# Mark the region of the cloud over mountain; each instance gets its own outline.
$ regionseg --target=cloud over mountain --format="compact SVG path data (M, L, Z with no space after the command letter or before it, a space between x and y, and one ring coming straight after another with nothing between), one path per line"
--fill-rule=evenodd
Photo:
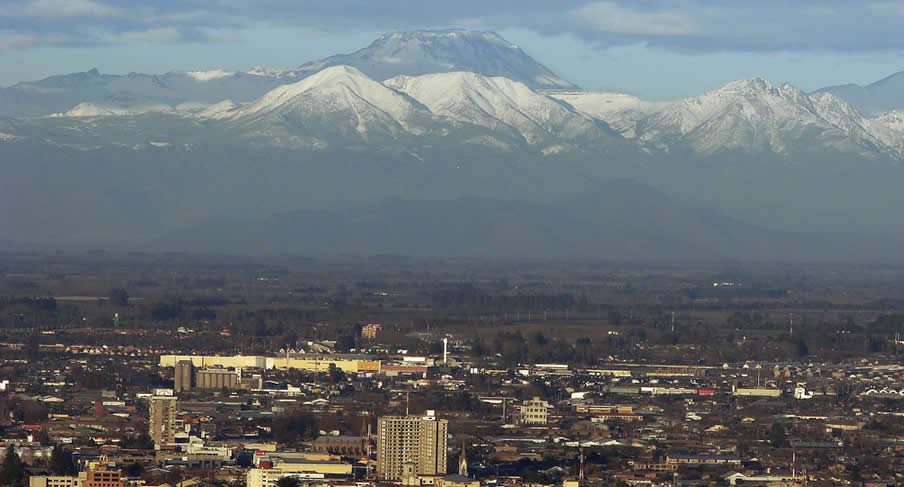
M697 50L803 50L810 49L859 50L898 49L904 42L904 33L900 28L904 13L900 3L887 0L869 0L862 2L804 0L790 3L773 0L728 3L712 0L654 0L649 2L570 0L555 3L538 0L465 1L424 3L411 1L379 2L352 0L337 2L270 0L262 1L238 0L204 3L167 0L139 5L121 0L9 0L0 14L0 46L23 48L71 40L76 46L85 36L108 42L122 39L123 33L178 31L178 41L208 42L219 38L218 32L240 30L262 25L277 25L295 28L322 28L325 24L336 30L398 30L412 27L444 27L456 25L487 29L523 28L546 34L569 34L596 44L607 45L641 42L671 48Z

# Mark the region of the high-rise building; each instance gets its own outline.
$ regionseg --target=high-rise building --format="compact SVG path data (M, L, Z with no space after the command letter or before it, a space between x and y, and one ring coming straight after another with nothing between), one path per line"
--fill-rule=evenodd
M174 367L174 391L177 393L191 389L193 385L192 383L193 377L194 367L191 360L180 360Z
M175 439L176 427L176 396L153 396L150 400L149 423L150 435L154 442L156 447L173 443Z
M428 411L426 416L389 416L379 418L377 429L377 474L380 479L389 480L402 480L405 464L413 464L416 475L445 475L447 471L447 454L448 420L436 418L434 411Z

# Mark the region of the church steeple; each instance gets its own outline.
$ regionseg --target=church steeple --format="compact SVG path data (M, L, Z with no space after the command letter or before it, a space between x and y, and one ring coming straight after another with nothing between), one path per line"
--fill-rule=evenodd
M461 451L459 461L458 474L465 477L468 477L468 465L467 461L465 444L463 441L462 444Z

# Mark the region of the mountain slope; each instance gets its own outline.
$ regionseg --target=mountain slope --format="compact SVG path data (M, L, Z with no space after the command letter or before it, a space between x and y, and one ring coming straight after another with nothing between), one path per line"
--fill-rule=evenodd
M356 133L362 136L375 132L396 135L403 132L424 133L423 123L431 118L430 113L407 97L366 76L354 67L346 66L333 66L322 70L298 82L277 87L252 103L235 109L230 113L223 113L218 117L249 127L260 135L267 135L267 131L277 129L288 135L298 134L309 135L312 129L338 132L346 136Z
M486 199L414 200L391 199L374 204L329 210L308 210L277 214L253 221L217 220L195 225L173 233L154 245L158 247L181 249L214 249L221 252L308 253L391 253L409 255L492 256L614 259L635 258L707 258L757 255L762 257L803 253L810 239L761 230L712 212L696 210L670 198L649 186L629 181L616 181L595 188L569 199L549 204ZM242 227L244 232L230 232L225 229Z
M605 122L617 132L627 137L634 137L637 122L649 116L668 104L663 102L649 102L628 94L608 92L574 91L563 91L550 93L552 97L566 102L581 112Z
M383 80L400 75L418 76L426 74L461 71L473 72L489 76L500 76L521 82L534 89L574 89L575 85L557 76L550 70L529 56L517 46L507 41L495 33L464 30L394 32L385 34L366 47L353 53L337 55L305 64L289 72L295 76L303 76L330 66L341 65L352 65L373 79Z
M545 138L554 137L570 139L598 129L593 121L575 111L568 106L532 90L522 83L501 77L487 77L479 74L466 72L454 72L416 76L397 76L384 81L386 86L407 94L427 107L432 113L452 120L481 126L496 130L506 127L512 128L530 144Z
M229 99L239 103L251 101L286 81L271 76L257 76L240 73L231 73L220 70L205 72L171 72L160 75L133 73L122 75L101 74L95 68L86 72L55 76L32 82L22 82L6 88L0 88L0 117L42 116L66 112L81 104L93 104L114 111L134 111L140 106L167 105L172 107L189 102L209 104Z
M899 155L899 142L882 127L865 120L852 108L836 97L829 95L807 96L803 91L786 83L776 88L761 79L735 81L701 96L691 97L671 103L638 123L638 139L643 143L664 149L683 144L698 153L708 154L736 150L783 153L794 151L830 150L866 156L887 152L895 158Z
M865 86L851 84L831 86L817 90L813 93L830 93L843 99L864 115L872 117L894 109L904 109L904 70Z

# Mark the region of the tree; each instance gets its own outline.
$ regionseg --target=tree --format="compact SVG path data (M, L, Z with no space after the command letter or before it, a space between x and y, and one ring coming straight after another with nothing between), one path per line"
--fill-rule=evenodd
M49 433L46 428L41 428L35 436L33 440L43 446L48 446L52 444L52 441L50 437Z
M123 471L127 477L140 477L145 471L144 467L141 463L135 462L124 466Z
M127 306L129 303L129 296L125 289L119 288L115 288L111 290L109 298L112 304L118 306Z
M783 425L778 422L776 422L771 425L769 433L769 437L771 442L773 446L777 448L786 447L788 443L786 436L786 431Z
M353 335L343 334L338 337L336 341L335 347L337 351L347 352L351 349L356 347L355 337Z
M73 475L78 472L76 465L70 452L57 445L53 449L49 462L48 467L51 472L56 475Z
M309 412L299 409L295 410L275 418L272 429L276 440L280 443L288 445L295 445L306 437L310 438L316 434L316 423L314 418Z
M298 478L293 476L288 476L280 478L277 482L277 487L299 487L300 484Z
M121 442L121 447L129 449L154 449L154 444L152 439L147 432L145 432L133 437L124 437Z
M25 465L16 453L12 446L9 446L0 467L0 485L15 487L24 487L26 484L25 480L26 472Z
M336 384L345 381L345 376L344 371L337 367L334 363L330 363L328 369L328 375L331 383Z

